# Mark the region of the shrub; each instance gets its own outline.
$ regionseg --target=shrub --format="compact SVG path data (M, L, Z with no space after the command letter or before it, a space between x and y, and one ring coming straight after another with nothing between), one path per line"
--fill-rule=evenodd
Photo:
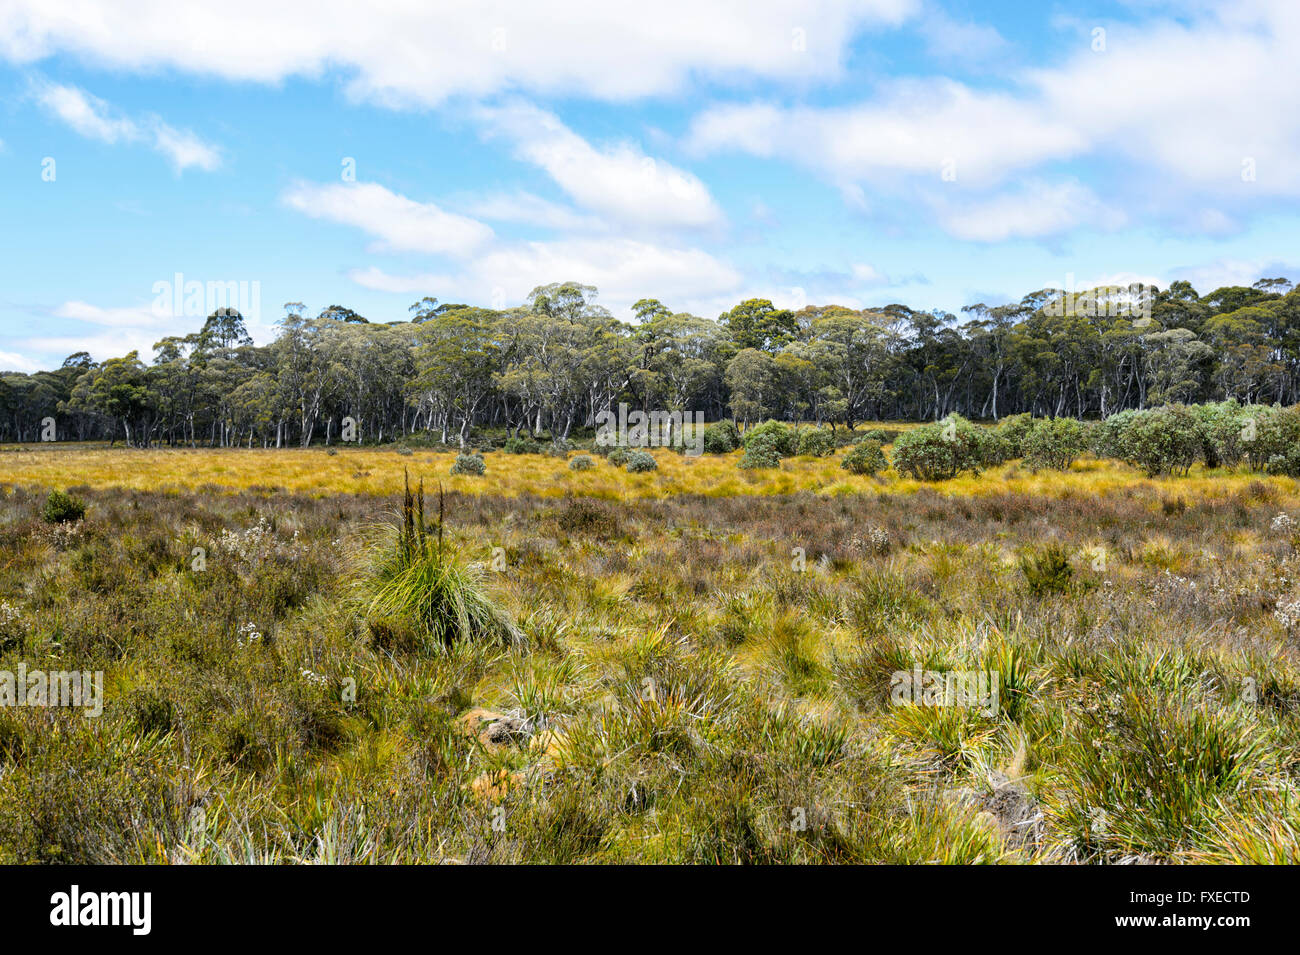
M54 490L49 496L43 507L41 514L42 520L51 524L73 523L82 519L86 511L86 505L84 501L59 490Z
M441 530L436 538L427 536L424 519L423 487L413 493L407 481L400 525L397 530L395 546L376 551L374 573L364 583L368 591L367 617L374 628L383 633L396 627L408 627L420 636L420 645L430 649L464 640L483 641L515 646L524 644L524 636L508 614L494 606L482 589L482 572L458 562L450 551L444 551Z
M828 456L834 453L836 446L835 437L830 429L822 428L812 428L799 431L796 444L798 454L820 457Z
M976 452L976 460L979 467L995 467L1015 456L1015 452L1011 442L999 430L971 426L975 428Z
M1064 417L1037 422L1023 439L1021 445L1025 464L1033 470L1050 469L1065 471L1088 447L1088 429L1083 423L1073 418Z
M879 441L874 439L863 439L853 446L849 453L842 459L841 467L855 474L864 475L873 475L888 468L888 461Z
M536 444L532 440L518 436L514 436L507 439L503 447L504 453L515 454L519 454L532 453L536 451Z
M451 474L463 474L481 476L485 474L486 466L483 456L476 452L458 453L451 469Z
M1048 593L1066 593L1070 588L1073 570L1070 564L1068 551L1059 543L1052 543L1039 551L1022 555L1020 559L1020 568L1027 582L1030 592L1035 596L1041 596Z
M614 447L606 456L610 465L617 467L622 467L627 464L629 457L629 450L623 447Z
M1034 428L1035 424L1032 414L1022 413L1003 418L995 430L1005 441L1009 452L1008 457L1013 458L1022 457L1026 454L1025 441Z
M570 470L577 471L582 471L590 469L594 467L595 463L592 457L586 454L579 454L569 461L568 466Z
M1295 459L1295 449L1300 443L1300 407L1283 408L1269 407L1249 408L1253 425L1247 429L1242 443L1252 468L1259 470L1267 469L1274 473L1288 473L1286 461Z
M752 441L763 439L770 437L777 454L782 457L791 456L797 452L798 436L796 429L786 423L770 420L753 427L746 431L743 438L744 445L747 450Z
M1123 413L1108 420L1102 430L1102 441L1111 455L1144 470L1148 476L1176 473L1186 474L1202 456L1204 448L1203 434L1199 418L1185 406L1174 405L1156 409Z
M919 480L931 481L949 479L966 470L978 471L988 450L982 431L961 416L953 414L943 421L913 429L900 435L894 444L893 463L896 470Z
M705 452L718 454L731 452L740 447L742 442L739 431L734 422L730 420L724 420L705 427L703 438L703 447Z
M758 469L779 467L781 455L778 448L777 436L769 433L755 437L751 441L747 439L744 453L737 466L742 469Z
M1250 414L1235 400L1193 406L1191 410L1199 421L1202 444L1202 456L1207 467L1234 466L1240 462L1246 450L1243 440L1254 428Z
M628 473L637 473L653 471L659 467L653 455L646 451L638 449L634 449L627 454L626 463L626 469Z
M896 440L898 435L902 433L900 429L880 428L872 428L861 432L857 439L854 443L859 443L863 440L875 440L882 446L889 444Z

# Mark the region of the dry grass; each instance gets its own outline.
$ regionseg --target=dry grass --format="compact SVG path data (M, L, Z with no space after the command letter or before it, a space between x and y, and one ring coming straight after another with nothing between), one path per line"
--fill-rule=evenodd
M780 469L743 471L736 467L741 454L689 456L661 450L653 452L660 468L650 473L632 474L598 459L595 469L570 471L564 458L535 454L486 453L487 473L482 477L450 474L455 453L418 450L403 455L391 450L339 448L332 454L323 449L165 449L139 450L70 444L54 447L0 446L0 482L27 486L189 490L210 489L296 492L319 496L341 493L379 496L399 493L405 469L417 470L458 493L514 497L528 494L540 497L590 496L616 500L666 499L686 495L720 497L781 495L804 491L829 496L852 494L910 494L927 487L948 496L982 496L1005 493L1067 498L1077 495L1121 493L1154 488L1193 498L1224 498L1255 482L1267 483L1282 494L1296 494L1300 481L1239 471L1197 469L1184 478L1146 478L1140 471L1114 461L1080 460L1066 473L1043 471L1035 474L1014 463L934 485L898 477L892 470L877 478L856 476L839 467L841 453L829 458L798 457L783 460Z

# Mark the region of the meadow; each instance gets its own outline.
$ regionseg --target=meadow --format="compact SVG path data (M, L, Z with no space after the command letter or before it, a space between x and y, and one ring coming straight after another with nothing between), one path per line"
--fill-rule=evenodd
M1294 790L1300 766L1300 482L1199 464L1187 477L1149 478L1129 466L1085 456L1065 472L1032 472L1015 462L938 483L848 474L834 458L789 457L777 469L738 471L738 453L692 458L658 450L659 470L635 475L606 463L571 472L562 456L487 454L485 476L448 474L454 455L421 449L141 450L74 445L0 448L0 668L103 670L103 716L56 708L0 707L0 862L830 862L955 863L1298 862L1300 817ZM406 474L426 490L418 531L449 592L482 596L461 615L463 639L435 640L379 598L416 512L402 510ZM993 707L898 703L897 675L920 672L993 674ZM87 505L81 520L41 519L50 491L69 490Z

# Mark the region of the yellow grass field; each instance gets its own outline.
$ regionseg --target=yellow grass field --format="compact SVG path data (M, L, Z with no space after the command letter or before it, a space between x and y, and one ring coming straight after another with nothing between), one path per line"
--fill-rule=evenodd
M1255 474L1243 469L1194 469L1188 477L1147 478L1138 470L1113 461L1084 459L1065 473L1046 471L1035 474L1015 463L933 484L899 478L892 470L876 478L852 475L838 465L842 452L828 458L800 457L784 459L780 469L748 471L737 469L740 453L692 457L657 449L658 471L633 475L598 458L596 467L586 471L570 471L564 459L538 454L486 453L487 473L483 477L449 474L455 453L417 450L405 455L390 449L207 449L131 449L93 445L62 444L56 447L0 446L0 484L47 487L127 488L141 490L282 490L321 496L333 494L387 495L401 491L404 471L462 493L542 497L587 496L612 500L659 499L696 494L715 497L785 494L804 491L829 496L851 494L908 494L924 488L956 496L1023 492L1060 498L1116 492L1144 486L1201 499L1231 495L1254 481L1271 485L1284 497L1300 498L1300 480Z

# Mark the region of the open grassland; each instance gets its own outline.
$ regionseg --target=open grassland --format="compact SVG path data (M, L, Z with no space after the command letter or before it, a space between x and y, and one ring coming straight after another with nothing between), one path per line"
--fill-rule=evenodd
M139 490L291 492L321 497L343 494L382 496L400 493L406 471L443 483L447 490L469 495L564 497L572 495L597 497L615 501L665 499L686 495L714 497L762 496L809 492L820 495L911 494L926 488L951 497L1008 494L1065 497L1142 489L1200 498L1229 496L1261 480L1285 494L1297 493L1300 482L1293 478L1260 476L1244 468L1207 469L1197 464L1187 477L1149 479L1139 469L1114 461L1089 458L1075 462L1067 472L1031 471L1014 462L942 482L928 483L898 476L892 469L875 477L853 475L839 466L844 450L831 457L800 456L783 459L778 469L739 470L740 452L694 456L655 449L658 470L632 475L598 457L594 469L571 471L564 455L485 453L486 475L452 475L455 452L356 448L322 449L170 449L132 450L96 445L63 444L51 446L0 446L0 483L41 487L121 488Z
M1295 481L1216 472L1154 481L1111 462L1082 461L1070 473L1034 476L1011 466L937 485L852 477L828 459L787 459L779 472L737 473L732 456L694 460L660 452L660 472L631 476L599 461L594 472L570 473L559 458L489 454L486 477L448 477L449 456L418 451L156 452L62 449L0 452L0 668L103 670L104 715L26 707L0 709L0 861L116 862L351 861L1089 862L1300 861L1300 660L1299 656L1300 496ZM378 554L391 549L403 468L448 486L443 546L518 625L521 641L463 640L432 647L368 602ZM891 702L891 675L914 670L996 672L998 702L989 710ZM38 517L49 488L73 486L90 506L82 522L50 525Z

